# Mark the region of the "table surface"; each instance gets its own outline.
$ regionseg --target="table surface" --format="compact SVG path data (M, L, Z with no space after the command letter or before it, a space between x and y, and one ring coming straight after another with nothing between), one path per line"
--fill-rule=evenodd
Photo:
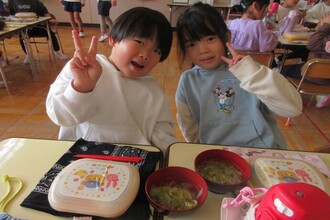
M212 145L193 144L183 143L177 143L170 146L166 160L167 166L180 166L188 168L194 170L194 159L200 152L211 149L221 149L226 148L226 146ZM222 194L216 194L209 191L208 196L204 204L196 212L191 215L183 216L180 220L186 220L213 219L220 219L220 210L222 199L225 197L232 197L232 193ZM322 153L305 152L295 151L277 150L265 149L233 147L234 148L240 148L243 150L250 149L255 151L264 152L271 152L275 154L285 153L290 154L295 154L316 155L320 157L329 168L330 166L330 154ZM173 218L168 216L164 216L163 219L168 220Z
M22 25L16 25L6 24L3 30L0 31L0 39L3 40L4 38L11 37L11 36L20 34L21 30L27 27L25 26L27 25L20 24Z
M21 218L29 218L34 220L45 219L49 220L66 219L70 218L57 217L50 214L19 206L23 200L29 195L40 179L51 167L75 142L69 141L47 140L19 138L10 138L0 142L0 175L7 175L21 178L24 183L24 187L22 191L8 206L6 211L16 217ZM170 146L166 158L166 162L167 166L182 166L194 170L194 158L202 151L210 149L224 149L226 146L177 143ZM220 205L223 197L232 197L228 194L220 195L209 192L208 197L204 205L195 213L179 219L220 219ZM271 152L275 154L285 153L290 154L301 154L319 156L329 168L330 166L330 154L309 152L290 151L263 149L252 149L267 152ZM2 179L0 182L0 195L4 195L7 189ZM152 151L159 151L159 149L151 146L133 146ZM247 148L235 147L235 149L249 149ZM165 216L164 219L171 219L171 217Z
M283 37L284 36L279 36L278 41L279 39L279 41L282 45L287 46L287 45L290 46L305 46L306 48L308 41L309 40L288 40Z
M4 22L7 24L14 25L34 25L44 23L49 21L53 18L49 17L39 17L33 20L28 20L24 21L23 19L22 21L16 20L18 21L14 20L10 20Z
M73 218L66 218L54 216L44 212L37 211L32 209L21 207L20 205L25 198L29 195L41 178L52 166L74 143L74 142L69 141L45 140L35 139L15 138L11 138L0 142L0 176L6 175L14 177L20 177L24 184L22 192L10 202L6 209L6 212L18 218L28 218L34 220L44 220L71 219ZM7 189L1 177L0 184L0 199L2 199ZM134 146L135 147L145 149L149 151L160 151L156 148L151 146Z

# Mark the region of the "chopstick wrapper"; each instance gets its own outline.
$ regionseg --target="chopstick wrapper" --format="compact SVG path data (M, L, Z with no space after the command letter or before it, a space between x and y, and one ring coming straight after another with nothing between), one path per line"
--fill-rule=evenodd
M145 194L144 187L147 177L155 170L157 163L161 161L163 156L161 152L153 152L144 150L131 146L121 146L105 143L85 141L84 139L78 139L75 143L50 169L39 181L31 193L25 198L21 204L21 206L49 213L58 216L68 217L79 216L77 214L61 212L52 209L48 201L48 192L53 180L61 170L72 162L79 159L73 156L77 154L83 154L115 156L131 156L144 158L140 163L131 163L139 170L140 176L140 186L138 194L136 198L128 210L123 215L115 219L150 219L151 211ZM105 219L96 216L92 219Z

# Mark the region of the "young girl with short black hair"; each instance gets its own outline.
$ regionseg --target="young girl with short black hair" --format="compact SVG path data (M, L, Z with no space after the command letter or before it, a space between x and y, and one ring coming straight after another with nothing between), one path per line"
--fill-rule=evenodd
M270 69L253 61L252 57L239 55L228 42L230 34L222 17L216 9L209 5L201 3L196 3L185 10L178 19L177 26L181 63L185 57L195 64L193 68L186 71L181 75L176 94L177 120L184 137L187 142L211 144L234 145L265 148L286 148L286 142L279 129L274 114L284 117L293 117L299 115L302 110L302 101L300 95L296 90L280 73L274 72Z

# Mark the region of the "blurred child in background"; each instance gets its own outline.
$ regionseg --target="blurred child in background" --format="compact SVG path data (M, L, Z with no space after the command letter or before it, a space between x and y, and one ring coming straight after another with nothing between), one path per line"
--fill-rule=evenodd
M243 12L242 17L233 20L229 22L228 27L231 33L231 43L233 47L238 50L256 50L262 52L273 51L276 47L278 43L278 35L273 32L266 27L261 20L267 12L267 8L269 4L269 0L241 0L240 5L237 5L236 9Z
M308 42L307 47L314 55L314 57L321 58L330 59L330 14L328 11L321 19L319 29L310 37ZM286 76L292 77L296 78L301 79L301 70L304 64L305 63L290 65L283 67L282 73ZM317 96L316 99L317 100L316 107L321 108L326 106L330 104L330 96ZM306 79L318 84L326 85L330 85L330 81L323 79L314 79L316 78L310 79L306 78Z
M306 22L307 21L318 23L318 22L322 16L324 16L326 12L330 12L330 0L323 0L313 6L311 9L307 10L305 18Z
M63 3L64 9L68 14L70 19L70 23L72 27L73 30L77 30L79 34L79 37L85 37L85 34L83 28L83 24L80 14L82 10L82 8L85 4L85 0L61 0L62 5Z
M49 17L53 18L44 4L38 0L28 0L30 1L22 0L8 0L8 7L11 15L15 15L16 13L23 12L32 12L36 14L38 16ZM49 37L47 29L45 25L41 25L39 26L34 26L33 28L29 28L27 31L28 36L30 37L39 36ZM56 57L62 60L66 60L67 56L61 52L58 40L55 34L51 29L50 32L50 36L52 41L53 47L55 54ZM23 50L26 54L26 50L22 37L20 37L20 43ZM28 54L27 54L23 62L23 63L27 64L30 62L30 58ZM57 21L53 19L49 21L52 22L57 22Z
M289 12L293 10L299 11L299 6L298 4L299 0L285 0L282 2L283 3L279 5L277 13L277 20L280 25L282 23L284 18L289 15ZM305 12L299 12L299 19L301 19L305 17Z
M115 0L98 0L98 14L100 17L100 25L101 35L99 39L99 42L103 42L105 40L109 37L109 32L107 32L107 26L111 29L113 22L110 17L110 11L111 7L115 7L117 5L117 1Z

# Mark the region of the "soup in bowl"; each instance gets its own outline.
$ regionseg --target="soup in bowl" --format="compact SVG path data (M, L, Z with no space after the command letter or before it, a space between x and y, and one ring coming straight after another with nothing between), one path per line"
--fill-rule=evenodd
M201 152L195 159L194 166L195 164L195 171L203 177L207 184L209 190L215 193L226 193L230 191L235 191L244 187L251 174L251 170L250 166L246 160L237 154L226 150L216 149L212 149Z
M207 197L208 191L207 185L204 179L194 171L187 168L174 166L159 169L150 175L147 180L145 186L145 190L149 201L152 206L160 213L166 215L185 215L195 211L203 204Z

